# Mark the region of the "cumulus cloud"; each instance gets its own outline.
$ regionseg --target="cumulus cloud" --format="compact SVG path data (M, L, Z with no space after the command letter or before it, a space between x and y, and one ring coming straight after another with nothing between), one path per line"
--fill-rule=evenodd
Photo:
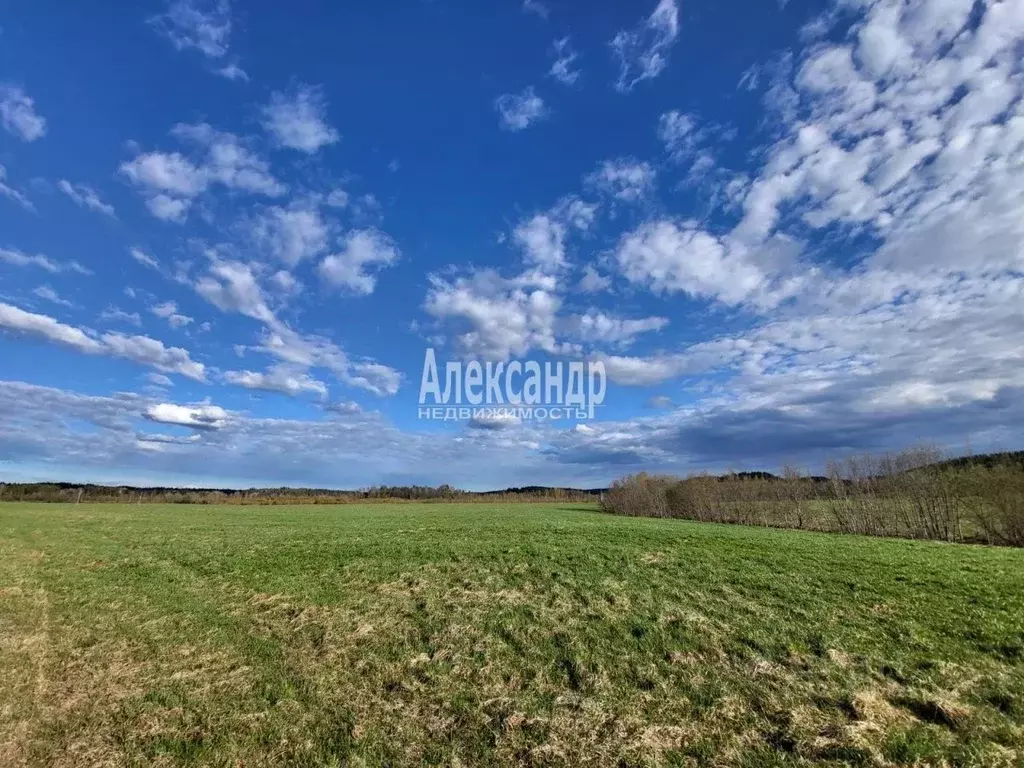
M694 222L657 221L646 224L623 237L615 254L622 274L632 282L649 287L656 292L686 292L696 297L717 299L727 304L741 304L764 287L769 279L744 251L728 244L704 231Z
M268 163L246 147L244 142L234 134L218 131L207 123L179 124L172 129L171 134L195 149L189 158L178 152L153 152L143 153L122 164L120 170L123 175L142 189L147 196L147 205L156 217L175 222L185 221L192 200L214 185L241 192L278 198L288 189L272 175Z
M588 264L584 266L584 273L577 285L576 290L582 293L598 293L607 290L611 284L611 279L607 276L601 274L592 266Z
M649 317L637 319L630 319L613 316L598 310L591 310L585 313L569 316L563 323L565 333L574 338L590 344L609 344L619 346L629 346L639 334L662 330L670 323L665 317Z
M139 248L135 247L131 247L129 250L131 257L136 261L144 266L154 269L159 269L159 263L153 256Z
M587 176L586 180L588 184L602 193L622 202L634 203L642 201L653 193L656 177L656 171L649 163L639 161L634 158L620 158L603 161L596 171Z
M130 313L113 306L109 306L99 314L98 319L104 323L125 323L137 326L141 326L141 316L136 312Z
M403 377L400 372L386 365L371 361L353 362L350 372L343 374L343 380L352 386L356 386L379 396L392 396L398 393Z
M248 370L238 371L226 371L223 375L225 381L248 389L282 393L293 397L305 393L313 393L325 398L328 393L326 384L291 366L278 365L265 372L256 372Z
M251 266L243 262L231 261L215 261L210 266L207 274L200 277L195 284L195 290L205 299L222 311L241 314L265 323L277 323L276 318L267 303Z
M176 373L192 380L202 382L206 382L205 365L192 360L187 350L176 347L165 347L162 342L145 336L114 333L106 333L101 336L105 353L133 361L140 364L149 366L166 373Z
M45 119L36 113L34 100L26 94L20 86L0 84L0 122L7 132L27 142L32 142L44 136L47 130L47 123Z
M143 336L130 336L118 333L99 334L62 323L50 316L28 312L8 304L0 304L0 328L17 335L50 342L85 354L118 357L151 367L164 372L176 373L197 381L205 381L205 365L192 360L186 350L179 348L167 348L159 341Z
M542 98L537 95L533 87L529 86L518 94L504 94L495 99L495 108L499 114L502 127L514 132L524 130L532 124L547 117L549 112Z
M0 303L0 327L11 332L52 342L88 354L103 354L104 346L101 342L87 334L81 329L61 323L52 317L28 312L12 305Z
M192 204L191 199L173 198L163 194L157 194L146 200L146 206L154 217L162 220L180 224L185 222Z
M219 430L225 428L231 415L221 407L207 404L193 405L180 405L169 403L158 403L145 409L143 416L150 421L162 424L186 427L199 430Z
M360 388L380 396L390 396L398 392L402 377L398 371L373 360L353 360L339 347L328 339L320 336L301 334L290 328L277 317L268 304L253 266L242 262L214 259L206 272L194 285L195 291L223 312L242 314L263 323L264 330L258 350L274 357L291 367L286 370L301 373L313 368L322 368L331 372L336 379L349 386Z
M459 354L491 360L501 360L523 355L535 349L557 354L579 352L578 345L559 339L559 334L568 327L559 316L565 279L571 267L567 254L567 244L573 235L590 232L596 219L597 206L571 195L560 200L549 209L523 219L513 230L513 240L523 253L522 272L508 278L494 269L470 270L469 274L454 277L433 275L424 308L429 315L450 328L454 345Z
M331 191L327 196L325 200L325 204L333 208L339 208L343 209L349 206L350 197L347 191L341 188L338 188Z
M37 267L53 274L68 272L76 273L82 275L91 275L91 272L76 261L64 262L59 262L40 254L28 254L15 249L0 248L0 261L19 267Z
M571 45L570 38L566 36L555 41L552 47L552 52L555 59L548 73L553 78L564 85L570 86L575 84L582 73L578 68L574 68L574 64L579 57Z
M376 276L368 272L368 268L389 266L399 259L399 250L389 236L379 231L371 229L351 231L345 238L342 244L342 250L324 258L319 267L319 274L324 281L333 286L341 287L361 295L370 295L376 286Z
M150 23L164 35L174 46L177 50L194 49L209 58L215 59L223 57L228 51L232 24L229 0L171 0L165 13L151 18Z
M240 67L237 63L231 63L216 70L216 73L228 80L237 80L247 82L249 77L245 70Z
M81 184L75 185L66 180L61 179L57 184L58 188L80 207L111 217L116 218L113 206L103 202L96 191L87 185Z
M309 206L295 206L288 208L274 206L263 211L254 222L252 235L257 245L268 253L288 266L293 267L303 260L317 256L327 248L329 231L326 223L316 208Z
M299 84L286 92L273 92L269 106L263 108L263 125L266 131L271 134L279 146L294 149L311 155L323 147L337 142L340 138L339 133L326 122L327 103L320 88Z
M1024 162L1024 107L1019 46L1024 36L1024 16L1004 4L861 3L849 26L773 71L766 95L773 141L750 177L737 183L735 225L718 228L700 221L650 221L623 236L615 256L625 278L658 292L677 292L742 310L749 327L661 355L603 358L611 381L644 387L675 378L687 381L699 395L694 406L637 429L626 443L698 455L701 461L752 459L893 446L909 439L936 439L954 447L1002 440L1024 383L1017 359L1021 326L1024 189L1018 170ZM839 265L819 252L845 236L857 236L871 243L857 260Z
M524 13L530 13L534 14L540 18L546 20L549 15L549 9L545 3L541 2L541 0L523 0L522 9Z
M288 296L294 296L299 294L302 290L302 283L294 277L293 273L283 270L279 270L272 275L269 282L281 295Z
M73 303L63 298L50 286L40 286L33 290L34 295L46 301L65 307L74 307Z
M525 355L532 348L555 353L560 347L555 335L555 321L561 301L554 291L554 282L542 275L525 274L517 278L507 280L492 270L481 270L468 277L460 277L451 282L433 275L424 309L432 316L454 325L456 346L463 355L490 360L501 360Z
M42 459L61 479L140 483L140 477L151 483L248 487L254 485L330 486L363 487L369 477L387 477L389 482L436 485L445 482L482 489L537 483L560 484L566 480L565 464L558 458L537 454L539 434L528 426L505 430L469 429L447 435L400 431L376 414L346 409L345 418L327 417L309 419L259 418L227 411L207 403L179 405L128 394L101 398L15 382L0 382L0 446ZM189 428L202 439L140 430L140 423ZM609 479L583 473L578 485L597 486ZM142 447L140 441L165 448L161 452ZM485 465L473 461L483 455L490 457ZM81 424L94 424L102 428L86 430Z
M621 93L627 93L639 82L657 77L667 65L669 52L679 33L678 10L674 0L660 0L650 16L633 29L619 31L609 44L619 64L620 73L614 87Z
M524 250L528 262L546 269L557 269L565 264L565 250L566 224L547 214L538 214L519 224L514 231L515 240Z
M467 426L472 429L487 430L493 431L509 429L520 424L520 420L512 413L500 411L489 413L485 412L473 417L467 422Z
M670 158L680 165L689 166L689 173L691 182L715 167L715 157L708 145L712 136L720 140L729 139L733 132L720 126L703 125L695 115L674 110L661 114L658 124L657 134Z
M0 165L0 195L16 202L29 211L35 212L35 208L26 196L20 191L10 186L6 183L7 173L5 166Z
M176 302L171 301L167 301L150 307L153 314L166 320L172 328L179 328L184 327L194 322L193 318L179 313Z

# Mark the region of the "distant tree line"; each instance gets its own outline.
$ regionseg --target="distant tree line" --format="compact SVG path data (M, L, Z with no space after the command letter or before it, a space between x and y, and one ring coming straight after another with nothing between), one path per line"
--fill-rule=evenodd
M261 505L328 504L387 501L448 502L500 501L511 502L573 502L592 501L599 497L603 489L578 489L535 486L484 492L463 491L447 484L436 487L424 486L376 486L359 490L338 490L303 488L200 489L154 487L111 486L65 483L0 483L0 501L84 503L170 503L193 504L254 504Z
M721 476L698 474L684 478L641 473L617 480L602 498L602 509L615 514L680 518L703 521L948 541L1024 546L1024 451L947 459L937 449L922 447L891 454L857 456L829 462L824 476L805 475L793 467L784 467L779 475L768 473L732 473Z

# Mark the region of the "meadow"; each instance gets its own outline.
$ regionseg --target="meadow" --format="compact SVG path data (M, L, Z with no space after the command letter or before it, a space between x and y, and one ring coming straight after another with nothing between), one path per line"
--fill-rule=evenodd
M866 765L1017 766L1024 760L1024 550L607 515L586 504L404 504L232 507L174 505L0 504L0 766L196 765L715 766Z

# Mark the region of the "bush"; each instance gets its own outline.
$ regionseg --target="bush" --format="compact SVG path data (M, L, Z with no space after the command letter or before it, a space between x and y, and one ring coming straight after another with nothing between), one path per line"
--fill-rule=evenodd
M1009 453L1006 461L990 461L991 457L947 461L936 448L917 447L893 454L861 455L827 463L826 477L808 477L792 467L784 467L780 476L764 473L733 473L718 477L704 474L681 478L640 473L615 482L602 500L604 511L633 516L673 517L708 522L732 523L948 541L980 541L994 544L1024 546L1024 466Z

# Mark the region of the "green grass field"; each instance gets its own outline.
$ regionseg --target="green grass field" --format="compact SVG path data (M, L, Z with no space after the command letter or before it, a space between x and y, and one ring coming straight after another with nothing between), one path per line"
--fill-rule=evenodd
M1024 755L1024 551L614 517L570 505L392 505L311 507L94 506L0 504L0 766L175 765L731 765L1020 765Z

